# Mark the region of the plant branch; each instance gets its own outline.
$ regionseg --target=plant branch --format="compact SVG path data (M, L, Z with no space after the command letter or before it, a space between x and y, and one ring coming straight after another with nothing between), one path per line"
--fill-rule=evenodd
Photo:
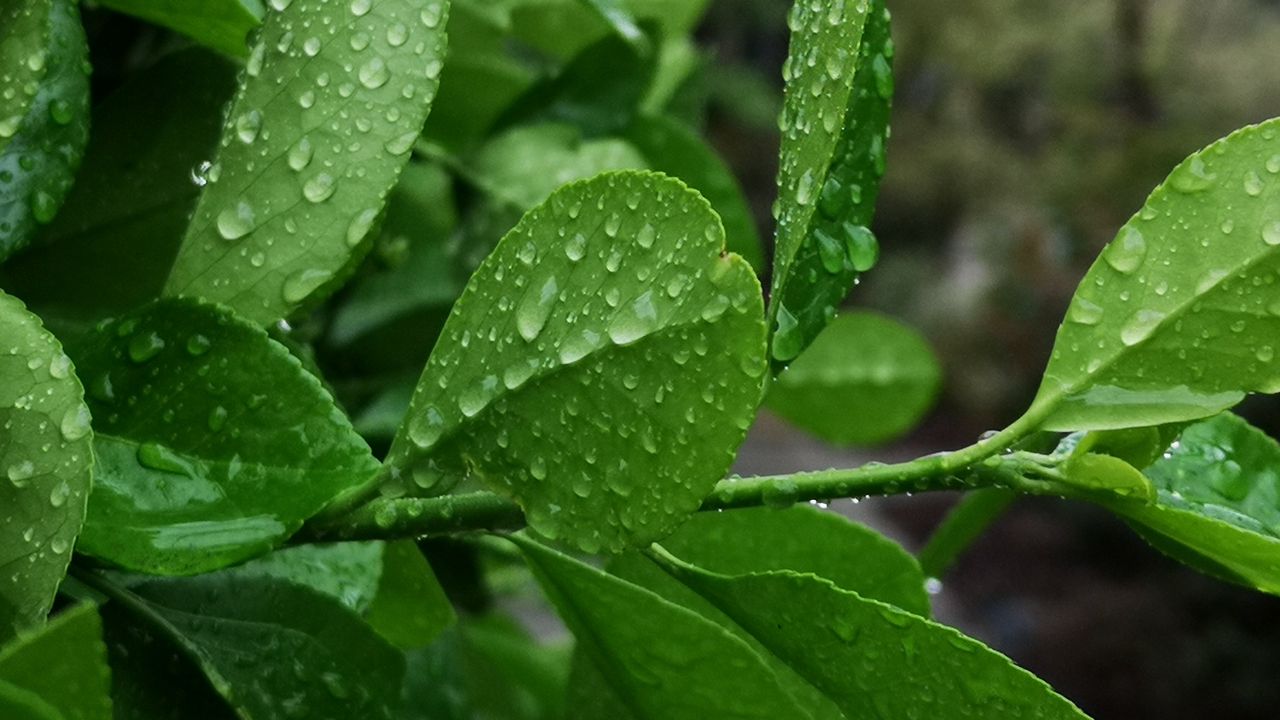
M1003 430L959 451L937 454L898 464L871 463L855 468L725 479L717 484L700 508L704 511L771 505L788 505L794 502L944 490L1002 487L1033 494L1060 492L1053 469L1043 463L1043 456L1021 452L996 456L1033 430L1039 419L1028 414ZM493 493L477 492L429 498L382 498L371 501L345 515L309 525L298 538L303 542L417 537L474 531L518 529L526 524L523 513L514 502Z

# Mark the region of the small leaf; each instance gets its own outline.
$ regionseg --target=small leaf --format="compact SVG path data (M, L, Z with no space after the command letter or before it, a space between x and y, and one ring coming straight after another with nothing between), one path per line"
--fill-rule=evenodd
M400 654L338 601L311 589L274 578L244 578L217 573L196 578L153 580L111 591L133 613L133 620L196 661L214 687L243 717L263 720L292 717L390 719L397 703L405 664Z
M792 700L769 668L746 643L719 626L644 589L597 570L534 541L515 536L537 578L606 681L634 717L643 720L685 720L755 718L806 718L810 715ZM569 716L585 717L571 709Z
M693 511L726 471L753 417L764 372L762 311L758 285L749 267L735 255L723 255L723 230L705 200L677 181L647 172L612 173L564 187L522 219L477 271L452 312L416 390L407 419L386 460L400 478L389 491L442 492L471 469L488 485L518 501L536 531L588 550L613 552L663 536Z
M157 302L103 327L80 342L73 352L88 381L99 432L95 447L100 466L80 551L125 567L155 574L190 574L214 569L261 554L280 543L333 498L370 480L379 465L320 383L284 348L263 331L219 307L183 299Z
M1238 403L1246 393L1280 391L1280 364L1274 351L1280 327L1280 296L1272 279L1280 263L1280 119L1240 130L1183 161L1104 251L1081 282L1057 336L1054 352L1031 412L1046 430L1095 430L1157 425L1206 417Z
M381 559L381 571L377 591L364 616L369 624L396 647L406 650L426 647L458 619L428 562L412 540L402 540L386 544Z
M43 623L66 571L74 543L84 521L90 488L93 456L89 411L84 402L83 390L70 361L57 340L42 327L38 318L26 311L21 302L0 291L0 509L0 567L7 569L0 576L0 641L16 630Z
M1083 453L1070 458L1062 464L1061 469L1063 482L1087 494L1099 493L1105 496L1115 496L1146 501L1154 500L1156 495L1155 488L1139 470L1124 460L1110 455L1091 453Z
M267 15L226 118L221 144L164 292L219 301L260 324L275 322L336 285L368 247L367 236L401 170L422 127L436 89L444 53L447 1L382 0L378 3L295 0L273 4L280 9Z
M137 74L93 109L93 133L75 184L57 218L39 234L33 246L0 267L0 284L40 313L64 339L89 330L99 319L134 309L160 294L199 192L200 164L216 146L223 104L235 89L232 63L199 48L173 52Z
M826 0L794 3L789 21L793 34L784 72L786 91L780 126L783 132L778 187L777 216L778 224L769 315L774 335L772 354L776 368L792 360L813 340L832 317L860 272L870 269L878 257L878 245L869 227L883 170L892 84L890 22L883 0Z
M89 94L87 45L74 0L24 0L0 5L0 67L6 69L0 77L0 219L0 261L27 244L39 226L51 222L71 186L88 138L88 112Z
M1080 720L1084 715L1040 680L1012 664L1008 659L954 630L880 602L843 590L823 578L784 570L731 576L708 572L666 554L663 568L709 601L781 661L830 699L847 718L886 717L987 717L998 706L1000 718L1065 718Z
M887 317L867 312L854 312L837 317L770 387L766 406L789 421L829 442L842 445L874 445L890 441L915 427L937 397L942 371L932 349L918 332Z
M275 578L306 586L334 598L353 611L361 613L368 609L376 596L381 575L386 543L379 541L325 544L309 544L282 548L243 564L223 570L222 574L227 577L246 578Z
M62 720L111 720L110 681L101 623L96 609L89 603L61 612L37 633L26 635L0 649L0 682L34 694L56 711Z
M675 119L662 116L637 116L623 134L647 158L649 167L682 180L706 197L721 218L725 228L727 249L740 255L760 273L764 262L760 238L742 190L724 161L698 134Z
M1273 594L1280 594L1280 444L1233 414L1225 413L1189 426L1164 457L1145 471L1157 490L1156 502L1150 504L1116 503L1109 507L1129 520L1136 530L1160 549L1197 569Z
M454 659L455 671L463 676L472 713L464 717L510 720L556 720L584 717L576 707L572 715L565 712L565 692L568 675L569 648L566 643L550 645L535 639L518 621L506 616L491 613L464 621L460 627L460 636L455 644L460 657Z
M258 24L263 11L259 0L98 0L98 4L116 11L129 14L150 22L175 30L208 47L234 57L248 56L247 36Z

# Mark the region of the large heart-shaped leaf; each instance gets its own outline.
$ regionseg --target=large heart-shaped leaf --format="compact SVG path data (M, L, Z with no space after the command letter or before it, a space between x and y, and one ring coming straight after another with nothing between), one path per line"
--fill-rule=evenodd
M217 144L222 106L235 89L233 64L208 51L194 47L165 56L93 108L93 133L75 184L57 218L39 234L33 246L0 267L0 284L40 313L63 339L87 330L104 317L129 311L160 295L199 192L191 173Z
M883 173L890 101L893 91L891 61L893 53L889 16L882 0L826 0L794 3L789 22L793 34L785 70L786 92L780 125L783 131L776 211L778 222L769 315L773 334L772 355L777 366L796 358L827 324L859 273L870 268L879 256L876 241L868 228Z
M1083 430L1149 426L1210 416L1239 402L1247 392L1280 391L1280 365L1275 354L1280 327L1280 290L1274 281L1280 259L1280 119L1239 130L1183 161L1104 251L1081 282L1061 328L1040 390L1029 413L1046 430Z
M59 343L19 301L0 291L0 509L0 566L7 570L0 574L0 639L9 635L13 630L40 623L48 612L71 557L72 547L84 521L90 488L93 457L89 410L84 402L83 389Z
M69 190L88 139L88 51L76 4L73 0L6 0L0 4L0 112L0 261L26 244L39 226L52 220Z
M886 442L912 429L934 402L941 380L941 368L926 340L915 330L876 313L860 312L842 315L823 330L805 352L780 373L768 392L768 407L792 423L832 443L869 445Z
M388 465L403 476L390 487L402 493L419 487L437 492L471 469L488 485L520 502L535 530L590 551L614 551L662 537L696 507L728 468L758 404L764 372L762 302L753 272L738 256L723 254L723 229L705 200L677 181L647 172L620 172L564 187L527 214L475 273L446 324L412 400L410 414L389 452Z
M334 286L368 247L366 239L422 128L436 89L444 53L447 0L425 3L403 0L328 2L321 0L279 0L266 17L229 110L218 155L201 180L206 183L166 287L166 294L202 297L228 305L246 317L264 324L280 319L311 298Z
M98 4L116 11L130 14L153 23L167 27L181 33L206 46L236 58L248 55L247 36L259 23L263 10L261 0L98 0ZM274 0L273 5L288 5L281 0Z
M587 653L630 715L643 720L679 720L769 718L805 719L810 715L785 692L773 672L745 642L718 625L643 588L610 575L531 540L516 537L536 576L577 638L583 652ZM603 719L590 708L570 707L569 717Z
M85 604L63 612L38 632L24 636L0 649L0 685L8 685L33 694L53 709L60 720L112 720L112 709L109 694L110 681L100 619L93 605Z
M132 623L159 643L179 652L178 661L194 662L222 698L245 720L282 720L293 717L390 719L398 701L404 666L403 656L333 597L277 578L216 573L194 578L150 580L123 588L99 577L94 584L122 606Z
M165 300L107 324L77 344L72 352L87 379L98 434L94 441L100 467L80 550L125 567L155 574L186 574L210 570L266 552L290 535L334 497L369 481L379 464L316 377L307 372L290 352L259 328L218 307L189 300Z
M1236 415L1225 413L1187 427L1163 457L1144 471L1156 488L1156 498L1151 504L1111 503L1110 507L1128 520L1140 534L1171 556L1205 572L1274 594L1280 594L1280 445Z

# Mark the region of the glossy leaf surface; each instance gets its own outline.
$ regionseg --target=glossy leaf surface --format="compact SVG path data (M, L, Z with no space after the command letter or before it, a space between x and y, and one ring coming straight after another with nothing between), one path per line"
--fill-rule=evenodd
M795 3L790 16L791 45L784 71L786 90L780 126L783 132L778 182L777 231L770 309L773 336L772 355L776 366L791 361L813 340L832 317L860 271L868 270L878 258L878 245L869 228L884 166L884 146L887 138L889 106L893 91L891 62L893 51L888 13L881 0L828 0Z
M18 300L0 292L0 515L0 566L8 569L0 575L0 638L43 621L65 572L84 519L90 490L93 456L89 409L84 402L83 389L62 346Z
M223 104L235 89L234 64L206 50L195 48L171 53L137 75L93 108L93 132L75 183L60 213L38 236L32 247L0 266L0 285L23 299L65 338L91 329L96 320L135 309L160 294L199 193L193 174L216 146Z
M1008 659L952 629L837 587L823 578L783 570L730 576L708 572L669 556L663 565L673 576L705 598L837 706L845 717L918 717L1085 718L1081 712L1038 679L1012 664Z
M91 605L85 604L63 612L38 631L21 637L0 649L0 681L33 694L58 713L56 717L66 720L111 720L113 716L109 693L110 683L101 623L96 609Z
M196 661L216 690L244 717L255 720L314 717L389 719L396 704L404 669L402 656L337 600L305 587L273 578L238 578L216 574L194 578L148 581L117 592L136 609L135 621L152 625L157 633Z
M750 646L725 629L638 586L619 579L530 540L518 541L536 576L587 653L633 717L645 720L700 720L704 718L805 718L809 716L781 687L777 678Z
M1127 518L1141 534L1171 556L1209 573L1274 594L1280 594L1280 444L1234 414L1226 413L1189 426L1164 456L1144 472L1158 490L1154 504L1116 504L1112 508Z
M1103 252L1082 281L1058 333L1053 355L1031 412L1046 430L1086 430L1149 426L1210 416L1237 403L1248 393L1280 391L1280 363L1276 359L1276 337L1280 330L1280 292L1273 281L1280 263L1280 121L1274 120L1238 131L1181 162Z
M6 0L0 4L0 261L27 244L39 226L52 221L70 188L88 138L88 52L76 2L71 0Z
M262 330L216 306L185 300L164 300L102 327L72 351L86 378L99 432L95 446L100 466L80 551L128 568L156 574L187 574L211 570L264 553L279 543L336 496L369 480L377 470L377 461L317 379Z
M248 53L248 35L259 23L264 10L260 0L98 0L100 5L177 31L208 47L234 57L245 57Z
M247 62L240 86L228 112L220 149L202 180L206 183L166 287L166 294L200 297L226 304L247 318L265 324L281 319L307 300L334 287L369 246L365 240L408 158L432 102L443 60L448 2L439 0L426 4L402 0L339 2L296 0L274 4L279 10L268 14Z
M614 551L663 536L696 507L726 470L753 416L764 372L762 311L758 285L748 265L735 255L723 255L723 230L707 202L675 180L648 173L624 171L564 187L525 216L482 265L455 306L413 397L409 416L387 459L402 476L390 490L439 492L471 468L490 486L520 502L533 529L590 551Z
M766 406L792 423L832 443L843 445L871 445L887 442L914 428L936 399L941 380L941 368L928 343L918 332L889 318L869 312L852 312L836 318L795 361L779 374L769 390Z

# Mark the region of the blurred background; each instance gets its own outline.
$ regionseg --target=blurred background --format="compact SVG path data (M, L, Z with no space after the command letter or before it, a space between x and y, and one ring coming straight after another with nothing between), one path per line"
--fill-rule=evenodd
M871 459L902 459L970 444L984 430L1002 427L1024 410L1037 388L1057 327L1077 282L1106 243L1181 158L1233 130L1280 114L1280 3L1269 0L893 0L896 87L888 165L873 227L881 243L880 261L848 298L852 306L877 308L920 329L933 345L945 370L940 401L921 427L890 447L864 452L836 451L767 416L754 429L739 463L744 475L848 465ZM950 569L934 602L938 615L1009 654L1097 718L1261 718L1274 716L1280 693L1280 600L1207 579L1159 555L1108 514L1083 505L1024 498ZM716 63L707 75L708 135L743 182L762 230L770 228L780 86L777 70L786 54L785 4L776 0L724 0L714 3L698 35ZM918 550L955 497L929 495L834 504ZM1280 430L1276 402L1254 400L1243 413L1275 437Z

